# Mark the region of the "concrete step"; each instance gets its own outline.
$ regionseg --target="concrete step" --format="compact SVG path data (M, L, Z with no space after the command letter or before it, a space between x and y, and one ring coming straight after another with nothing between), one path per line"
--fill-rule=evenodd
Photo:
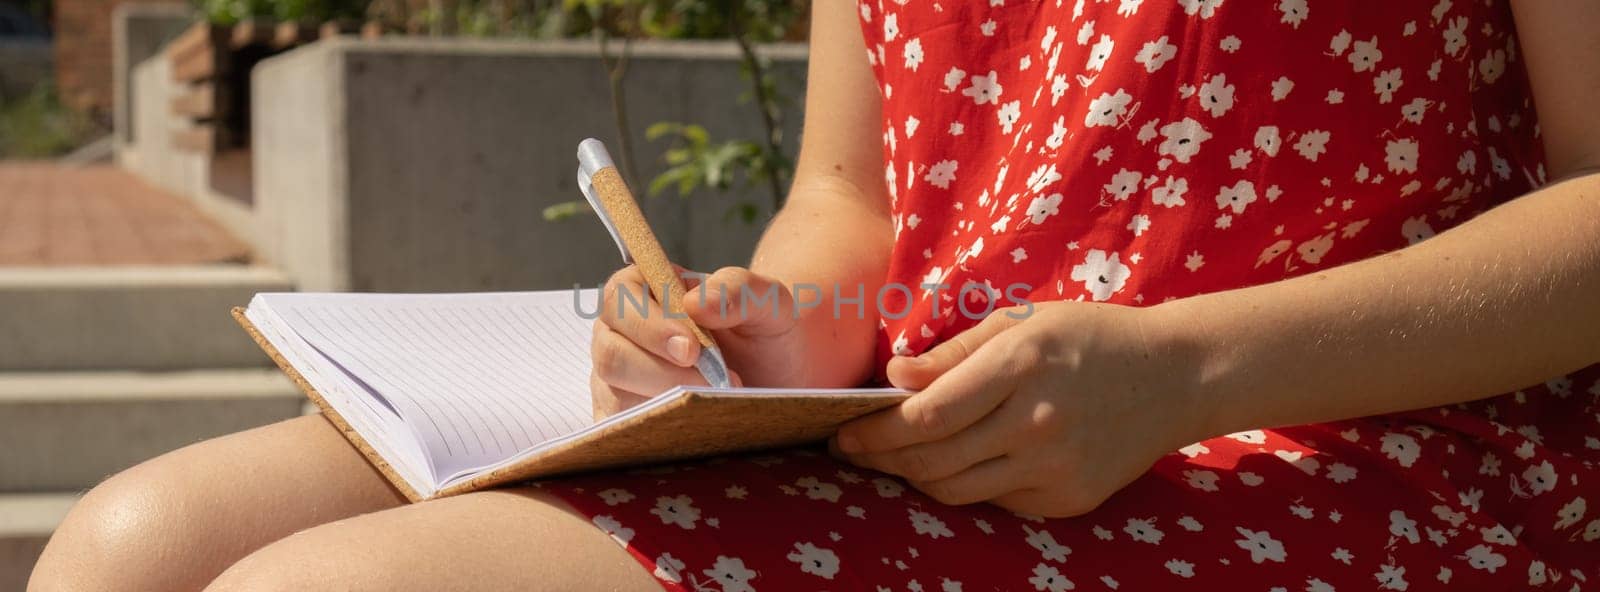
M283 273L271 268L236 265L197 266L56 268L0 267L0 370L47 371L76 370L178 370L192 368L266 367L270 362L229 316L230 307L245 305L257 291L288 291L293 285Z
M246 369L169 372L116 371L60 373L0 373L0 492L82 491L126 467L193 442L293 417L302 413L304 398L276 369Z
M67 493L46 493L42 494L0 494L0 590L20 592L25 589L32 568L50 535L77 500L78 495Z

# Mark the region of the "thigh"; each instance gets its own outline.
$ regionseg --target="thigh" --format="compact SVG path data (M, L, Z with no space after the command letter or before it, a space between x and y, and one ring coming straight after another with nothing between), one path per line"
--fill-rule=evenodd
M291 533L335 520L402 504L404 500L322 416L306 416L198 443L145 462L111 478L89 492L70 513L47 546L33 575L32 590L194 590L202 587L225 568L256 549Z
M472 493L359 516L320 526L282 539L241 560L214 581L208 591L312 590L317 589L404 591L489 590L657 590L661 589L627 550L560 501L531 488Z

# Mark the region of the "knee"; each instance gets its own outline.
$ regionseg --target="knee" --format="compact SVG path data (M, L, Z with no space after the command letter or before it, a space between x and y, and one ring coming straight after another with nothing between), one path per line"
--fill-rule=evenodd
M114 476L88 492L71 510L50 539L33 571L29 585L29 592L50 592L58 590L129 590L184 589L182 559L190 555L186 546L196 542L180 513L176 484L167 479L164 471L152 461Z
M205 588L205 592L284 592L310 590L341 590L349 592L410 590L403 580L404 575L418 569L418 565L409 565L395 555L384 553L371 546L350 545L356 541L337 542L331 533L340 529L340 521L285 537L252 553L230 566Z

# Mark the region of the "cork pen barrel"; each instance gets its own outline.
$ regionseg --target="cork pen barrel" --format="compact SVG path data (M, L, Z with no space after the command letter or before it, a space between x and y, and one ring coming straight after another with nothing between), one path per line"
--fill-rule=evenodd
M645 279L650 291L670 315L683 315L683 303L687 295L686 286L675 270L646 221L640 208L615 167L607 167L596 171L591 180L596 194ZM711 348L717 347L713 337L686 318L681 321L688 326L702 345Z

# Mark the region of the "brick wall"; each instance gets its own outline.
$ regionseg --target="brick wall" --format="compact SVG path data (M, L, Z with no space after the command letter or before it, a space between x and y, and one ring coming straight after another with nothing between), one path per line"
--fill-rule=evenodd
M112 14L116 6L125 2L184 5L185 0L54 0L56 85L59 93L67 104L75 108L109 120L113 102L113 87Z

